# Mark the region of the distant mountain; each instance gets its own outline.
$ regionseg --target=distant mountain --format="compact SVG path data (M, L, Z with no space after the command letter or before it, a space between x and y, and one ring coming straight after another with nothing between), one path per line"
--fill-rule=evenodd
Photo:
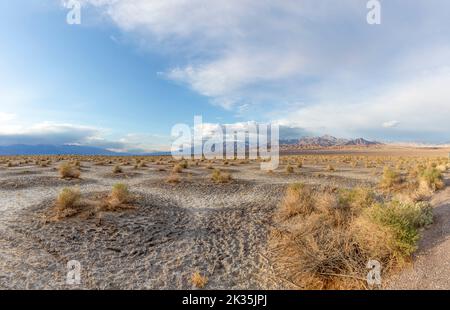
M339 139L335 137L329 135L325 135L321 137L306 137L299 139L298 144L300 146L312 146L323 147L327 147L346 144L349 141L345 139Z
M284 145L290 147L290 148L294 147L305 148L324 147L347 146L367 146L380 145L381 143L373 141L369 141L363 138L359 138L350 140L346 139L339 138L329 135L325 135L320 137L305 137L298 139L281 140L279 145Z
M372 141L365 140L364 138L359 138L352 140L348 141L345 145L358 146L365 146L378 145L382 144L380 142Z
M87 146L69 145L11 145L9 146L0 146L0 155L8 156L19 155L94 155L113 156L130 155L128 154L115 152L100 148Z

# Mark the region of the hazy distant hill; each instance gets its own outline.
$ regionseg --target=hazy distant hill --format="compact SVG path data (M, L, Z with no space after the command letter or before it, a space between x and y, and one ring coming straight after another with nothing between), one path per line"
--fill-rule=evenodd
M365 146L376 145L381 145L381 143L380 142L372 141L365 140L364 138L359 138L352 140L348 141L345 145Z
M9 146L0 146L0 155L66 155L97 155L112 156L126 155L128 154L113 152L105 149L94 147L85 146L69 145L11 145Z
M0 146L0 156L27 155L91 155L114 156L141 155L147 156L156 155L170 155L170 152L140 153L123 153L115 152L105 149L96 147L73 145L30 145L16 144L18 145ZM361 138L350 140L337 138L329 135L327 135L320 137L305 137L298 139L280 140L280 146L291 149L302 148L328 147L343 146L366 146L379 145L382 143L370 141Z
M329 135L325 135L320 137L304 137L297 140L296 139L282 140L280 142L281 145L285 145L291 147L307 148L316 147L323 147L346 146L365 146L380 145L381 143L373 141L369 141L363 138L351 139L353 140L338 138Z

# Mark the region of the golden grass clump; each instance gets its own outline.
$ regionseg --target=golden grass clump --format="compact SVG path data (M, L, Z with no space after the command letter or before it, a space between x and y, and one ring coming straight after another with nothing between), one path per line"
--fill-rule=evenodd
M79 189L64 188L60 193L57 198L56 203L57 208L61 210L62 210L75 207L75 206L79 201L81 197L81 195Z
M294 172L294 168L289 164L288 164L285 169L287 173L293 173Z
M80 174L80 170L76 167L66 162L67 163L62 163L59 167L59 171L61 178L79 178L81 173Z
M215 183L227 183L231 181L232 179L231 174L227 173L223 173L220 169L214 169L211 178Z
M181 164L177 164L173 167L172 172L175 173L181 173L183 170L183 166Z
M127 185L122 183L118 183L113 186L111 193L110 198L120 204L128 203L131 199L131 195L129 189Z
M127 205L132 202L133 198L132 194L130 192L129 188L126 184L120 183L114 184L110 194L108 196L100 205L96 212L103 211L116 211L126 209L134 209L134 207Z
M80 206L81 196L79 189L65 188L64 187L57 197L55 205L55 215L57 219L65 218L74 214L78 212L77 210Z
M197 271L192 274L191 279L193 285L198 288L204 288L208 282L208 278L200 274L201 273Z
M282 218L286 219L301 213L305 214L309 214L313 210L314 206L313 193L311 188L307 187L303 184L296 183L288 187L283 201L280 207L279 214Z
M314 190L304 185L294 184L289 187L275 217L278 226L270 232L269 245L276 273L281 277L303 289L365 289L367 272L366 265L369 260L377 260L382 264L384 272L388 272L394 268L402 265L416 248L419 237L419 229L431 223L432 215L430 206L426 203L405 203L396 201L384 203L377 202L375 195L368 189L343 190L338 192Z
M173 173L166 179L167 184L168 183L171 184L175 184L180 183L180 178L177 174Z

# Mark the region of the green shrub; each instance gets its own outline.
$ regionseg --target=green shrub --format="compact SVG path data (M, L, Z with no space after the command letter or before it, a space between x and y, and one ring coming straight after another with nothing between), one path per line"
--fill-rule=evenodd
M391 189L397 185L400 185L403 181L401 176L399 173L388 167L385 167L383 173L380 183L380 186L386 189Z
M430 190L435 191L443 188L444 187L444 183L443 178L441 171L436 168L432 167L427 169L426 169L421 173L419 177L419 181L423 184L425 184Z
M433 219L432 209L429 203L423 202L410 203L395 201L385 205L376 204L371 208L366 209L367 214L372 221L386 227L390 228L394 234L395 238L395 244L400 256L410 256L416 249L417 242L419 239L419 228L426 226L432 223Z

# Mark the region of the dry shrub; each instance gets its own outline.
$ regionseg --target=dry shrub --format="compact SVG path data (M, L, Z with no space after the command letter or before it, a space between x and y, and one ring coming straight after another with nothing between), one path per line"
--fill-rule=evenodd
M231 175L228 173L224 173L219 169L215 169L212 174L211 179L216 183L227 183L231 181L232 179Z
M289 173L293 173L294 172L294 168L289 164L288 164L285 169L286 169L286 172Z
M167 184L168 183L171 184L175 184L180 183L180 178L177 174L173 173L166 179Z
M9 168L13 167L17 167L19 165L17 163L10 161L8 161L6 166Z
M402 180L401 174L392 169L388 167L384 167L383 173L382 177L380 181L380 185L383 189L390 190L394 189L403 183L403 178Z
M287 190L283 201L280 207L279 214L282 218L286 219L301 213L306 214L311 213L314 207L313 203L314 201L312 190L308 187L302 184L294 184L289 186Z
M59 194L56 200L55 207L55 214L57 218L61 219L72 215L78 212L78 209L80 206L81 195L79 189L64 188Z
M123 170L121 166L117 165L115 167L114 165L113 172L114 174L118 174L123 173Z
M119 183L114 184L112 189L106 200L101 204L97 211L116 211L126 209L134 209L134 207L127 205L132 202L133 198L131 192L130 194L129 187L125 184Z
M447 164L442 164L436 167L436 169L442 173L447 171L448 169L448 168Z
M172 172L175 173L180 173L184 170L183 169L182 165L178 164L177 164L173 167Z
M61 178L79 178L80 176L80 170L69 163L62 163L59 167L59 172L61 176Z
M129 189L127 185L122 183L118 183L114 185L110 195L111 199L116 201L121 204L123 204L129 202L131 197Z
M326 171L332 172L336 170L335 169L332 165L328 165L326 168Z
M62 210L64 209L73 208L79 201L81 197L81 195L79 189L64 188L60 193L57 198L56 203L57 208Z
M106 197L103 195L94 195L95 198L87 198L82 199L79 189L64 188L57 197L54 210L55 211L50 214L47 220L56 221L77 215L79 218L86 219L90 218L95 215L99 216L102 212L117 211L127 209L134 209L134 207L127 204L132 202L133 198L126 184L119 183L114 185L110 194Z
M431 167L423 171L419 177L419 182L420 186L424 187L434 192L435 191L441 189L445 187L445 183L444 183L442 174L440 170L436 168Z
M365 278L367 273L366 265L369 260L376 259L381 263L385 272L402 265L415 249L419 234L419 228L429 224L432 219L431 208L425 203L416 203L410 204L394 202L384 204L377 202L373 193L367 189L346 190L335 193L328 191L323 192L315 191L303 185L296 184L290 186L275 218L278 227L271 232L269 243L276 272L281 276L302 289L357 289L364 288L366 284Z
M200 272L197 271L192 274L191 279L193 285L198 288L204 288L208 282L208 278L204 276L201 275Z

